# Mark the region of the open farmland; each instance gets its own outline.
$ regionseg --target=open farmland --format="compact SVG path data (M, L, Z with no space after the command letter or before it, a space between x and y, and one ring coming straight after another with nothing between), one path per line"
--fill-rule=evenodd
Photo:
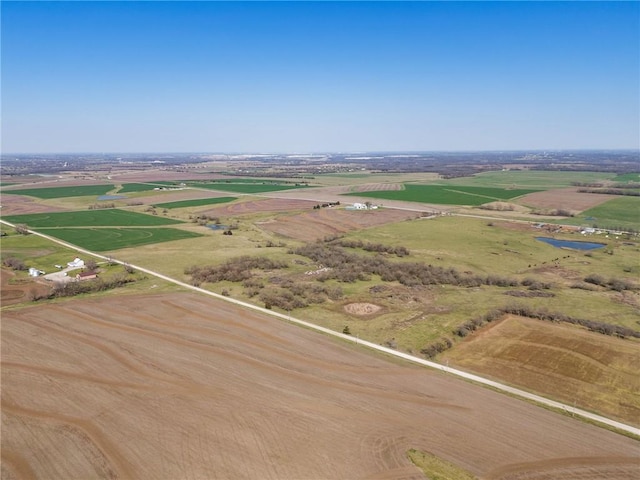
M161 186L157 184L143 183L126 183L121 186L116 193L119 194L139 192L144 192L156 189Z
M33 198L23 196L5 195L3 193L0 201L2 206L1 211L3 216L12 215L23 215L35 213L43 213L64 211L66 209L42 203Z
M288 216L284 215L259 224L260 228L286 237L304 241L311 241L343 233L400 221L417 217L415 212L390 209L381 209L366 211L360 211L328 208L324 208L300 214Z
M404 189L400 190L361 191L349 195L354 195L382 199L418 202L432 204L459 205L469 205L474 206L493 201L508 200L534 192L532 189L506 189L486 187L427 185L404 184Z
M200 235L194 232L172 228L153 227L149 228L140 227L136 228L114 228L105 227L101 228L58 228L45 230L43 233L89 250L103 252L125 248L199 237Z
M571 212L581 212L609 201L614 197L607 195L593 193L579 192L577 187L569 187L567 188L557 189L540 192L531 193L519 199L518 203L539 209L562 209Z
M24 189L2 190L3 195L7 194L31 196L42 199L52 199L70 197L93 196L98 196L106 194L115 188L114 185L78 185L74 186L54 187L48 187Z
M44 214L20 215L14 215L3 217L6 221L17 224L25 224L32 228L71 227L81 226L83 227L112 226L154 226L178 224L182 223L181 221L158 216L153 216L135 212L117 209L103 209L99 210L88 210L69 212L59 212Z
M556 189L573 186L576 182L583 183L605 182L614 178L615 174L600 172L551 171L535 170L507 170L505 171L492 171L484 172L468 177L463 177L447 180L446 183L450 185L459 185L510 188L524 188L545 190L552 189Z
M2 312L2 478L262 478L337 478L417 479L425 477L409 460L408 451L428 452L477 476L490 479L579 478L636 479L639 466L636 441L436 372L386 359L332 339L217 300L191 294L99 297Z
M600 204L583 212L577 219L581 224L596 225L602 228L619 229L629 229L640 230L640 197L620 197L616 198L608 199ZM607 195L601 195L605 197L611 197Z
M492 378L497 378L522 388L553 396L566 404L577 404L588 410L601 412L609 417L637 424L640 417L640 376L637 368L640 363L640 345L638 341L607 337L572 326L551 324L535 320L511 316L502 321L490 326L443 355L441 360L448 360L452 365Z
M218 182L214 183L188 183L189 187L199 188L244 194L252 194L304 188L311 188L306 185L279 184L275 183L261 183L257 182L253 183L237 183Z
M205 198L186 200L163 203L158 203L154 205L158 208L165 208L169 209L202 206L214 204L225 203L231 202L237 199L237 197L216 197L214 198Z
M614 179L613 177L613 181L618 182L640 182L640 173L626 173L628 174L617 175Z
M317 203L310 200L282 199L269 199L249 200L217 207L202 213L218 216L231 216L248 215L256 213L278 213L299 210L311 210Z

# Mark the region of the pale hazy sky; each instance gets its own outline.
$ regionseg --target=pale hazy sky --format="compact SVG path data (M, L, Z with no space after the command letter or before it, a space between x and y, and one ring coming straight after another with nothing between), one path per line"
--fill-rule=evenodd
M15 2L2 0L2 152L293 152L403 150L482 150L640 147L640 2Z

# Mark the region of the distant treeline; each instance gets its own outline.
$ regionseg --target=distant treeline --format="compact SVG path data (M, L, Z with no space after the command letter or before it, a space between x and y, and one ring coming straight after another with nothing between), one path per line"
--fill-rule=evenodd
M640 196L640 190L637 189L640 187L624 187L626 188L579 188L577 192L584 193L590 193L611 195L634 196ZM635 188L635 190L631 189Z

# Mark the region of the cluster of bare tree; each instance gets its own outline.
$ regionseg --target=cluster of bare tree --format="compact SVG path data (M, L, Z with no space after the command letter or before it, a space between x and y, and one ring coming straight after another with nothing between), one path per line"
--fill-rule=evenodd
M203 226L209 223L213 223L216 225L220 225L221 223L220 218L215 216L204 214L200 214L202 215L191 216L190 214L189 219L194 223L196 223Z
M27 265L21 260L17 258L13 257L7 257L2 262L4 266L13 269L13 270L24 271L28 269Z
M514 211L516 207L512 204L504 202L492 202L486 204L480 205L478 208L485 210L496 211Z
M315 277L319 281L326 281L332 279L342 282L351 283L360 280L369 280L372 275L379 275L382 281L389 282L396 281L406 286L435 285L451 285L473 287L484 285L507 287L513 287L522 284L518 280L497 275L480 276L467 272L462 273L453 268L445 268L417 262L392 262L381 256L367 256L350 253L335 245L327 245L320 242L316 242L291 250L290 253L304 256L311 259L316 263L329 268ZM525 286L531 286L530 281L526 281Z
M591 284L607 288L613 290L617 291L630 290L637 290L638 286L634 285L632 282L622 279L616 278L612 278L607 280L600 275L596 274L591 274L584 278L584 282Z
M386 253L393 254L399 257L402 257L410 255L410 251L404 246L390 246L378 243L363 242L362 240L351 240L342 239L338 240L330 240L329 243L338 246L348 248L361 249L365 251L381 253Z
M640 196L640 190L637 189L640 187L636 186L637 187L613 188L596 188L598 189L590 188L582 188L578 189L578 192L585 193L591 193L611 195L637 196Z
M96 204L89 205L88 208L89 210L104 209L108 209L115 208L115 203L94 203Z
M287 311L297 308L303 308L312 304L317 304L324 303L327 299L336 300L342 298L342 290L338 287L331 287L310 283L303 283L287 280L279 285L266 287L260 290L259 297L262 302L264 302L265 308L277 307Z
M123 273L106 279L98 279L81 282L55 283L50 298L54 298L74 296L80 294L100 292L117 288L136 281L135 277Z
M241 256L230 260L218 266L214 266L210 265L206 266L195 265L185 269L185 274L190 275L192 284L199 285L204 282L215 283L221 281L242 282L252 277L252 270L256 269L261 270L272 270L288 268L288 264L283 261L274 260L264 257Z
M530 212L535 215L550 216L574 217L574 213L566 209L560 208L555 209L535 209Z

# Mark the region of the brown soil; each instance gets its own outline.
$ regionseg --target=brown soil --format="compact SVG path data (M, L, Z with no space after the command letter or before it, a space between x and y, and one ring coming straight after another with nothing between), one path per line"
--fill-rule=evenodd
M390 191L401 190L403 187L403 185L399 183L375 183L373 184L366 184L349 187L351 192L358 192L381 191Z
M2 312L2 478L125 478L148 479L208 478L231 479L424 479L405 454L411 448L430 452L483 478L532 478L582 478L586 470L591 478L634 479L640 467L637 441L437 372L386 359L349 344L216 299L187 294L106 297L71 301Z
M380 311L383 308L375 304L367 303L351 303L344 306L344 310L348 313L360 316L372 315Z
M239 202L227 205L221 205L201 213L220 217L227 216L237 216L258 213L266 213L271 212L275 213L299 210L313 210L313 207L319 203L305 200L271 198L262 200L254 200ZM233 193L229 193L228 196L233 196Z
M1 208L2 215L16 215L38 213L45 213L66 211L66 209L42 204L30 197L19 195L2 195L1 200L2 210ZM11 193L7 191L6 193Z
M382 209L367 211L360 211L330 208L325 208L296 215L283 216L271 221L258 225L264 229L285 236L305 241L312 241L334 235L339 235L351 231L409 219L417 216L416 212L391 209Z
M0 271L0 306L6 306L31 301L33 297L43 297L48 295L51 291L51 287L47 285L34 280L26 279L23 283L13 284L8 283L16 276L13 271L2 268Z
M575 212L581 212L611 200L614 196L601 194L587 193L579 193L577 187L568 188L531 193L522 197L517 202L534 208L551 209L563 209Z

